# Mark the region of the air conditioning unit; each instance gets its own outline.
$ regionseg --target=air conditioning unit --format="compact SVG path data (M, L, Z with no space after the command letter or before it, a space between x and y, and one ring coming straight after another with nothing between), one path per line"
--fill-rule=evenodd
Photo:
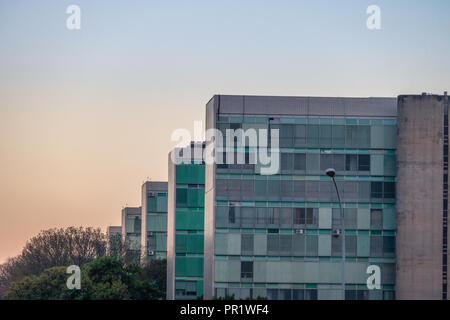
M148 253L149 256L154 256L155 252L151 250L149 250Z
M341 235L341 230L339 229L333 229L332 232L333 237L334 236L338 236Z
M295 234L304 234L305 232L305 230L303 229L296 229L295 232Z

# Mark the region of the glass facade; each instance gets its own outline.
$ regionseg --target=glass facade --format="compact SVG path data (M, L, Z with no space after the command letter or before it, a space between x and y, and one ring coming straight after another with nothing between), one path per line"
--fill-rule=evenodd
M204 222L205 165L197 163L190 164L180 164L176 165L175 220L175 299L197 299L203 297L203 278Z
M167 192L147 192L147 202L146 200L147 208L146 226L147 238L147 261L151 259L166 259L167 247L167 207L168 203L167 196Z
M134 263L138 264L140 262L141 244L141 207L126 207L122 209L122 223L123 227L122 231L123 235L123 250L122 254L124 258L127 263Z
M246 115L242 116L219 114L216 119L218 128L225 134L227 129L279 129L280 147L280 167L277 175L260 175L261 164L216 164L215 189L215 212L214 285L216 298L232 294L238 299L265 297L269 299L294 300L340 299L341 263L341 237L334 232L341 226L339 205L333 184L325 173L326 168L336 168L336 181L344 207L346 247L346 299L393 299L395 287L395 246L396 224L395 199L397 126L395 118L303 117L257 116ZM366 283L368 276L366 270L369 265L378 265L381 270L381 290L368 290ZM237 152L250 153L250 149L246 148Z

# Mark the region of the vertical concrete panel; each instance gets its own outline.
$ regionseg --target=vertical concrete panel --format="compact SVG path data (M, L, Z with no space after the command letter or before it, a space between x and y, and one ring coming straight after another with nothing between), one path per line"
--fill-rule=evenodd
M362 208L358 208L357 215L358 213L357 220L357 228L359 229L366 230L370 229L370 209Z
M330 208L319 208L319 229L331 229L332 219L332 209Z
M397 184L397 249L396 296L399 299L442 299L442 249L443 171L443 130L444 106L436 96L400 96L398 100L398 140L397 159L398 163Z
M372 155L371 156L371 168L370 168L372 177L373 176L383 176L384 174L384 155L380 155L374 154Z
M331 235L319 235L318 246L318 255L321 256L331 256Z

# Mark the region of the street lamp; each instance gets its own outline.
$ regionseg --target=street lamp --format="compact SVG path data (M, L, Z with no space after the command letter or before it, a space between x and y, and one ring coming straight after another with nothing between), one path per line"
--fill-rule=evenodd
M330 168L326 170L326 174L330 177L334 185L337 195L339 203L340 210L341 230L340 236L341 236L342 255L341 282L341 292L342 300L345 300L345 260L346 256L345 245L345 227L344 212L342 206L340 197L336 182L334 178L336 173L336 171L334 168Z

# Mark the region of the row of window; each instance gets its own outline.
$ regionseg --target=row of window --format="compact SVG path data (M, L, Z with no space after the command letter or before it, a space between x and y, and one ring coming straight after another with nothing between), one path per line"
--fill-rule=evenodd
M266 298L269 300L319 300L319 290L322 299L340 299L340 289L333 289L335 290L311 288L303 289L264 289L242 288L216 288L215 291L216 297L221 298L230 297L234 297L234 299L251 299ZM386 300L395 300L395 292L392 290L377 290L377 292L373 292L371 298L371 293L366 289L345 289L345 300L367 300L376 298Z
M237 179L216 179L216 195L217 199L222 200L265 201L302 201L306 200L311 201L337 202L337 195L334 187L331 181L327 180L318 181L292 180L256 180L248 179L243 180ZM346 201L358 201L356 200L369 201L374 200L392 202L395 198L395 182L363 181L337 181L338 189L340 193L341 200Z
M236 254L248 256L264 253L270 256L326 256L324 255L340 257L342 253L342 249L341 236L323 236L298 234L291 235L277 234L270 234L256 241L253 234L241 234L240 251L234 251L237 249L231 244L229 249L226 243L219 243L223 240L217 238L215 254ZM346 245L346 256L351 257L363 256L391 258L395 256L395 236L370 235L363 238L356 235L345 235ZM358 253L358 244L361 250ZM262 247L267 249L263 252ZM323 247L319 248L319 243Z
M267 130L279 129L279 146L282 148L300 148L304 147L323 148L375 148L396 149L397 126L380 126L360 125L336 125L294 124L268 124ZM224 137L223 142L226 146L226 130L229 129L235 130L243 128L242 124L227 124L221 123L216 126L222 133Z
M279 172L282 174L324 174L325 170L329 168L334 168L338 174L364 174L368 175L370 173L379 176L396 176L396 155L342 154L296 153L283 153L280 154L280 168ZM232 172L252 173L256 172L256 166L250 163L250 152L234 152L235 157L234 164L217 164L217 173ZM237 164L238 158L240 153L244 153L245 164ZM224 152L224 163L227 155ZM373 168L371 167L373 162Z
M317 229L319 226L319 208L301 208L279 207L245 207L231 206L227 207L219 206L216 209L216 228L236 228L240 227L249 228L255 227L268 228L298 228ZM378 230L383 230L383 223L389 216L383 219L383 209L370 209L370 224L365 221L366 217L358 216L358 208L345 208L344 213L345 225L346 229L358 229L358 226L365 229ZM319 227L330 229L339 229L341 226L340 208L332 208L332 212L331 221L324 220L324 225Z

